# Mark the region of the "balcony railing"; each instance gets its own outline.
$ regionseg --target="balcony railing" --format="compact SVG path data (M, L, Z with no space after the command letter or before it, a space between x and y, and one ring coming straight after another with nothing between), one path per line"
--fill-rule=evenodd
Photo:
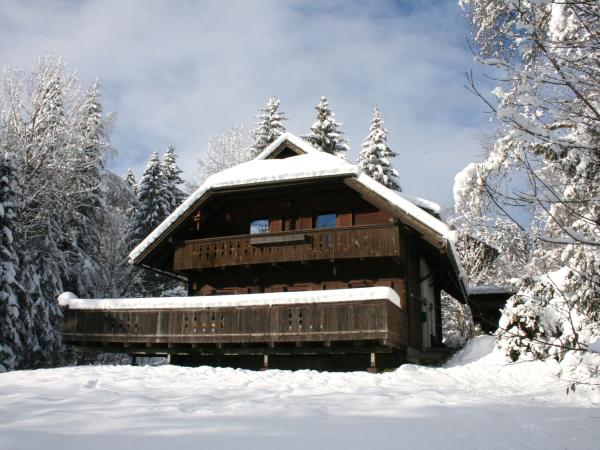
M71 345L105 348L135 348L151 353L159 346L169 353L188 352L212 353L220 351L221 347L230 346L229 353L240 354L249 349L240 346L261 347L260 353L266 353L265 348L292 343L301 346L300 353L310 353L315 351L314 347L304 348L308 343L327 348L331 342L350 344L371 341L395 348L406 347L406 326L404 312L387 299L348 302L236 307L221 307L192 309L138 310L90 310L64 309L63 341ZM276 348L271 351L289 353L289 349Z
M373 225L327 229L317 229L271 233L267 234L233 236L186 241L176 251L174 257L174 271L256 264L318 260L398 256L400 252L398 227L389 225Z

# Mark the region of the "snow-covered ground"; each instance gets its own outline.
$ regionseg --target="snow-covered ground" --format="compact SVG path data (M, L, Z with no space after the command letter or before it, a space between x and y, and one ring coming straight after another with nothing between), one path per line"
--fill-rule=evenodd
M490 337L480 337L442 369L408 365L386 374L267 371L263 372L213 368L102 366L74 367L0 374L0 450L20 449L241 449L457 449L600 449L600 397L597 390L581 387L566 396L566 382L557 382L558 365L540 362L503 365Z

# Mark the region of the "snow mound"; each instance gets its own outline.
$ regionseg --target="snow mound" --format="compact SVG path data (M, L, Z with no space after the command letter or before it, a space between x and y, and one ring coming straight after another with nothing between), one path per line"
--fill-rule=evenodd
M495 351L495 337L483 335L482 336L478 336L468 342L463 349L462 349L447 362L446 367L448 368L468 365L487 357L491 357Z

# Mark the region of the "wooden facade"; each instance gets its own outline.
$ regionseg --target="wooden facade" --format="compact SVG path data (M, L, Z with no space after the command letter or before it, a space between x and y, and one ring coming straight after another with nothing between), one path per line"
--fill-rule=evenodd
M392 289L400 299L399 306L384 298L353 302L317 303L281 305L162 310L87 310L65 309L64 338L74 345L125 351L135 354L170 354L182 361L223 363L221 357L271 356L281 358L285 356L304 357L301 367L311 367L310 356L354 355L364 364L364 355L369 355L368 366L381 368L374 355L388 355L387 364L399 364L408 349L424 350L441 344L441 312L440 293L443 289L464 300L464 288L443 237L408 214L357 183L355 178L344 174L278 182L234 185L208 190L169 226L160 238L152 242L134 262L141 266L185 279L191 296L217 296L359 288L384 286ZM272 157L291 157L302 152L291 142L284 142L272 152ZM253 232L255 223L260 223L260 233Z

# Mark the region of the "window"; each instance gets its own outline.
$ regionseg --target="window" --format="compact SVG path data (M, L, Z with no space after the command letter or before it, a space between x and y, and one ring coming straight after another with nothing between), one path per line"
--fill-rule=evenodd
M334 213L322 213L317 216L316 221L316 227L317 229L324 228L334 228L336 225L336 214Z
M257 234L268 233L269 231L269 219L254 219L250 224L250 234Z

